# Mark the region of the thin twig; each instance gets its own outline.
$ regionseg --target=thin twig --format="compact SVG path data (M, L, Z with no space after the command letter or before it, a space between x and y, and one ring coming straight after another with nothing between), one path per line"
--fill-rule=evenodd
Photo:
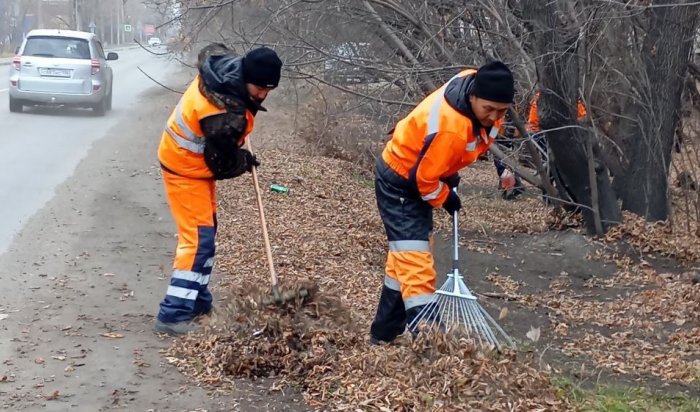
M184 94L184 92L173 89L163 84L155 79L149 75L139 66L137 66L137 69L143 73L144 75L157 84L166 89L175 93L182 94Z

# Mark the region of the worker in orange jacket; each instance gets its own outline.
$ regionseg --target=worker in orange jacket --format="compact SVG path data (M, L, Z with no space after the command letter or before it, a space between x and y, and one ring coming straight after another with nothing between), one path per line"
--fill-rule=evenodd
M538 90L535 94L530 104L528 115L528 122L526 126L528 131L535 133L541 132L537 103L540 97L540 93ZM578 121L583 121L587 116L587 112L585 106L579 98L577 106L577 117Z
M397 123L392 134L376 164L375 189L377 204L389 242L389 247L382 290L375 317L370 328L370 342L374 344L393 341L431 299L435 290L435 268L430 243L433 226L432 209L441 207L451 214L461 209L460 197L453 189L459 185L459 170L476 161L492 144L502 120L513 99L514 85L512 73L504 63L496 61L485 65L476 70L470 69L461 72L418 104L408 115Z
M221 43L205 47L199 54L198 74L183 95L167 122L158 150L167 199L178 230L178 241L170 283L160 307L154 330L161 333L183 334L196 329L197 325L191 320L212 310L212 295L207 288L214 263L217 207L215 181L239 176L260 164L254 155L242 148L246 138L253 129L256 113L264 109L261 104L270 92L279 85L282 62L273 50L263 47L252 50L244 56L236 56Z

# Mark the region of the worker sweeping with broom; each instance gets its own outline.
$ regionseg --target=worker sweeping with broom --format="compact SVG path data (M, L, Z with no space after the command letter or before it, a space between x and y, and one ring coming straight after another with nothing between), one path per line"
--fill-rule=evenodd
M484 65L476 70L468 69L461 72L418 104L406 117L399 121L376 164L375 188L377 204L389 242L384 281L376 314L370 329L370 342L374 344L391 342L408 327L412 332L416 332L416 320L421 316L426 322L440 323L439 313L425 310L434 300L436 275L430 241L433 227L433 208L442 208L455 218L462 205L456 189L459 183L459 170L474 162L489 149L497 134L497 130L514 97L514 82L512 73L504 63L496 61Z
M198 61L198 74L187 89L169 118L158 149L167 199L178 230L178 241L171 279L165 297L161 303L154 331L172 334L185 334L198 328L192 321L198 315L206 314L212 310L212 295L207 288L214 263L216 228L216 202L215 181L238 177L260 165L254 154L242 147L254 126L256 112L264 109L261 105L270 91L277 87L281 76L282 63L274 50L263 47L252 50L244 56L236 56L223 44L214 44L204 48L200 53Z

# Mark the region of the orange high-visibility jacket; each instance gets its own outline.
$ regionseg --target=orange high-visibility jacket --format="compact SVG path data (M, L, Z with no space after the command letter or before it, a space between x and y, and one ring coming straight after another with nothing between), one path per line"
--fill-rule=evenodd
M391 169L414 184L422 199L428 202L434 207L439 207L446 201L450 189L440 179L455 173L477 160L482 153L486 152L495 139L501 120L488 132L481 127L474 127L472 120L466 114L465 105L469 104L466 91L477 70L469 69L461 72L426 98L410 113L397 123L391 138L387 143L382 154L383 159Z
M200 77L198 75L187 89L169 118L162 136L158 151L158 156L161 163L168 170L182 176L196 178L213 178L212 172L208 168L204 159L204 144L205 138L200 125L200 120L215 115L226 113L226 109L219 108L208 100L199 90ZM243 144L247 135L251 132L254 126L254 115L246 109L246 126L245 131L238 140L239 146Z
M533 132L537 132L541 131L538 112L537 102L540 96L540 92L536 92L534 97L531 102L529 110L528 122L528 126L529 130ZM587 116L587 112L583 102L579 99L577 107L577 114L578 120L581 120Z

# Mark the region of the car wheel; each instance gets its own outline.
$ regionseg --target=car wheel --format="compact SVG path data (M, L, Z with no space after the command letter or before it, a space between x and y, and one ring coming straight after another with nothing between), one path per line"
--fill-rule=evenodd
M23 106L22 102L12 97L9 97L9 106L10 112L17 113L22 112L23 110Z
M112 106L113 94L112 88L110 86L109 96L108 94L106 105L106 110L112 110Z
M99 103L92 107L93 113L97 116L104 116L107 110L107 97L104 97Z

